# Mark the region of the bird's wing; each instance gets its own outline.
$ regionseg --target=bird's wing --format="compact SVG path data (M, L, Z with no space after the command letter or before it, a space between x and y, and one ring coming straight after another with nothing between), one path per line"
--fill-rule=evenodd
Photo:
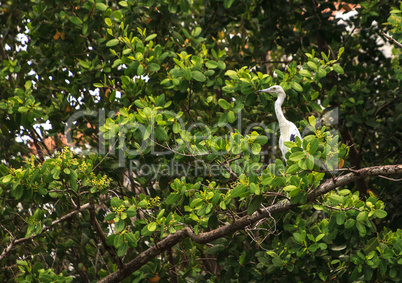
M296 124L294 124L290 122L289 124L289 128L288 137L287 135L286 140L294 142L296 141L296 137L300 137L299 138L301 141L302 139L301 135L299 131L295 125Z

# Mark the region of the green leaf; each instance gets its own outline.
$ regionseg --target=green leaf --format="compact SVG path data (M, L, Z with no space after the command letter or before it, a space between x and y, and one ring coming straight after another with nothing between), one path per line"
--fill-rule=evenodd
M120 247L121 248L118 248L116 253L118 257L122 257L127 253L128 249L129 248L128 243L124 242Z
M219 98L218 103L223 109L227 110L232 108L230 103L228 102L224 99L220 99Z
M228 112L228 116L227 116L229 123L233 123L236 119L234 112L231 110Z
M261 145L258 143L253 143L251 147L251 148L253 155L258 155L260 153L261 149Z
M317 66L314 62L310 61L308 62L307 63L308 67L313 70L316 71L317 70Z
M108 6L103 3L96 3L96 9L97 9L101 11L106 11L107 7Z
M197 26L197 27L194 28L191 33L193 37L198 37L200 34L202 30L202 28Z
M113 197L110 202L110 205L113 207L117 207L115 208L119 207L122 201L118 198L117 197Z
M218 61L218 65L219 69L224 70L226 69L226 65L224 61Z
M155 63L149 63L148 66L147 65L149 71L151 71L155 72L160 70L160 65Z
M26 106L22 106L18 108L18 112L23 113L27 113L29 110Z
M126 213L128 217L133 217L137 215L136 207L134 205L130 207L126 210Z
M344 74L344 70L343 69L339 64L336 64L332 66L336 73L337 72L339 74Z
M313 155L309 155L307 161L306 159L307 163L307 167L309 170L313 170L314 166L314 157Z
M311 72L306 69L301 69L303 70L300 70L299 74L304 77L312 77L312 76Z
M128 5L127 1L119 1L119 5L123 7L127 7Z
M106 44L106 46L111 47L116 46L119 42L119 40L117 39L113 39L109 40Z
M286 173L287 174L294 174L300 170L300 166L299 168L298 163L295 163L293 164L287 168Z
M152 128L149 124L145 130L143 137L143 139L144 141L148 139L150 136L152 132Z
M158 140L163 141L164 141L168 139L168 135L165 129L161 126L156 126L155 129L155 136Z
M368 213L367 211L363 211L359 213L356 218L356 221L361 222L363 222L367 220L368 218Z
M385 218L387 216L387 212L383 210L375 210L374 212L374 216L378 218Z
M122 231L125 227L125 223L124 220L119 220L119 221L115 223L115 228L114 230L118 233Z
M145 40L146 41L150 41L157 37L157 34L152 34L148 36L147 36Z
M264 135L260 135L259 136L258 135L254 141L254 142L258 143L262 145L266 144L268 141L268 137Z
M206 62L205 65L206 67L210 69L214 69L218 67L218 63L215 61L210 60Z
M232 198L234 198L239 196L246 191L246 186L242 184L241 184L237 186L232 190L231 189L230 196Z
M227 248L225 247L227 246L220 244L216 244L218 245L215 245L211 247L206 249L206 253L209 254L217 254Z
M89 69L91 67L91 63L89 62L78 59L79 64L83 67L87 69Z
M175 134L179 133L180 129L181 128L180 123L176 122L177 123L173 124L173 131Z
M321 52L321 55L322 57L325 61L326 62L330 61L329 60L327 56L324 52Z
M318 77L321 78L325 77L327 74L327 72L323 69L320 68L318 71Z
M336 223L339 225L343 225L345 221L346 217L346 213L343 211L339 211L336 216Z
M231 79L235 80L239 80L239 76L236 74L238 73L232 70L227 70L229 71L226 71L225 75L230 77Z
M297 188L289 192L289 196L293 198L294 198L299 195L301 191L300 188Z
M144 69L143 65L140 64L137 69L137 75L140 76L144 73Z
M356 228L358 229L359 233L359 235L363 237L365 236L367 232L365 227L362 223L358 222L356 222Z
M355 224L355 220L351 219L348 219L344 224L345 229L349 229L353 228Z
M299 151L291 153L290 157L289 155L289 160L296 162L304 158L305 158L305 153L301 151Z
M69 19L73 24L77 25L81 25L82 23L81 19L77 18L79 17L74 16L70 16Z
M341 47L338 52L337 60L338 58L338 61L341 55L342 55L344 51L344 47Z
M190 68L184 68L183 70L183 74L186 80L190 81L192 78L192 73Z
M329 197L329 201L330 200L336 204L341 204L339 203L343 204L344 202L344 198L342 196L334 195L330 195Z
M10 182L13 178L13 176L11 175L7 175L2 178L2 183L6 184L6 183Z
M115 248L119 248L123 243L124 241L124 237L122 235L118 234L114 237L114 239L113 244Z
M24 191L22 186L18 186L12 190L12 196L16 198L14 199L20 200L23 195Z
M350 190L346 189L341 189L343 190L339 190L338 193L340 196L348 195L352 192Z
M295 90L299 92L303 92L303 90L302 86L298 83L294 81L291 83L291 87Z
M321 240L325 235L326 234L320 234L316 237L315 241L317 242Z
M314 128L315 128L316 124L316 118L313 116L309 116L308 119L310 125Z
M193 78L197 81L201 82L205 82L206 80L206 78L204 74L199 71L193 71L192 74Z
M289 185L283 188L285 189L282 190L289 192L294 190L298 188L297 187L293 185Z
M310 147L309 151L310 155L314 155L316 152L319 146L319 142L317 138L315 138L311 141L310 146Z
M168 205L170 205L174 203L180 198L180 194L178 193L171 193L166 199L165 203Z
M235 1L233 0L224 0L224 7L225 9L229 9L233 3Z
M137 246L137 240L134 234L130 232L125 234L125 238L130 247L134 247L133 248Z
M263 196L259 195L253 198L247 208L247 214L250 215L259 209L260 206L264 199Z
M156 222L152 222L148 224L147 227L150 232L152 232L156 230L157 226Z

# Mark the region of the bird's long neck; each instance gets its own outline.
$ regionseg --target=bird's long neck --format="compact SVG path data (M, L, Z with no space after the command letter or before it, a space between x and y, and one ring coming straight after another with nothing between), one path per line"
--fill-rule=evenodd
M286 96L284 93L283 94L279 94L277 99L275 103L275 110L278 122L279 122L279 127L281 127L285 125L288 122L283 113L282 109L282 105Z

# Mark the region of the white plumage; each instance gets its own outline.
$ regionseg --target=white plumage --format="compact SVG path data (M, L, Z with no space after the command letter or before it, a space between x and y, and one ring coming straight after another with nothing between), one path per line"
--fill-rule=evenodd
M288 149L284 144L285 141L290 141L295 142L296 137L302 138L299 131L294 123L290 122L285 118L281 107L286 97L286 94L282 87L278 85L276 85L269 88L257 91L257 93L265 92L275 94L277 95L277 99L275 103L275 110L279 125L280 131L279 146L283 156L283 157L286 162L285 154L287 153Z

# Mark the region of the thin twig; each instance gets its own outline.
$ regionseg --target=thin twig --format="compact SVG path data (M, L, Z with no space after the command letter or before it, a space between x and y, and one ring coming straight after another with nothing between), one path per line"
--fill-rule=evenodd
M402 178L398 179L395 179L387 177L380 175L377 176L388 180L389 180L397 182L402 181Z

